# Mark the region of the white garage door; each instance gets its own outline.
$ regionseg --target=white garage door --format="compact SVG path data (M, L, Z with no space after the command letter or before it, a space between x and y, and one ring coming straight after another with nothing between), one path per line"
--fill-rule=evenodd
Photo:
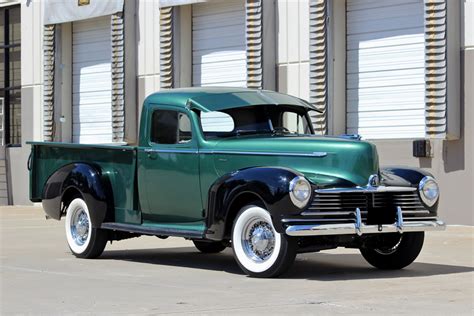
M245 0L232 0L230 1L224 1L196 4L192 6L193 16L192 20L193 52L193 71L192 82L193 86L223 86L246 87L246 57L245 34Z
M365 138L371 139L384 138L402 138L425 137L424 68L424 39L423 16L423 0L347 0L347 124L349 133L359 133Z
M72 58L73 64L72 69L73 81L73 142L84 143L112 143L111 87L111 31L110 16L98 18L86 20L73 23L73 43Z

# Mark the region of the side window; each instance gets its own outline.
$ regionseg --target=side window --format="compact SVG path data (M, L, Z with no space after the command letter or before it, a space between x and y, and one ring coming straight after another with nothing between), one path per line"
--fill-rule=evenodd
M282 113L282 127L286 128L290 133L301 134L310 134L310 129L304 116L293 112L292 112L287 111Z
M191 124L189 118L186 114L172 110L155 110L152 115L152 119L150 139L153 143L162 144L175 144L188 142L192 139Z

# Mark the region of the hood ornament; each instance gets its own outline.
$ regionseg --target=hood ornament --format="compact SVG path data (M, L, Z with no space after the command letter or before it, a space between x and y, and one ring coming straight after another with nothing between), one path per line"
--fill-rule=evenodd
M369 177L367 186L370 187L376 187L380 185L380 179L378 174L374 174Z

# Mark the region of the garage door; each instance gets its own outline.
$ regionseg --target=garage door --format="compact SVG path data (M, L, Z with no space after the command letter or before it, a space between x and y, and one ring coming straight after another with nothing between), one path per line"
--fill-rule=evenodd
M195 4L192 8L193 63L193 73L192 80L193 86L223 86L246 87L246 57L245 34L245 1L241 0L232 0L207 3Z
M424 37L423 14L423 0L347 0L347 124L349 133L358 133L367 139L388 138L402 138L425 137L424 68Z
M73 81L73 141L80 143L108 143L112 142L112 133L111 92L112 85L111 80L111 33L110 16L81 21L73 23L73 42L72 59L73 65L72 69Z

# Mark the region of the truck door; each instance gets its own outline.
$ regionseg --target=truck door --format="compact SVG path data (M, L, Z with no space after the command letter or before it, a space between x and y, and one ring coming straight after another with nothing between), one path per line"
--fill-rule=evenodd
M151 110L145 131L149 134L148 144L139 147L138 155L139 161L139 188L142 193L146 192L147 205L142 205L142 213L143 219L158 222L189 222L202 220L202 204L200 191L199 170L199 159L196 139L193 134L189 116L184 109L162 106L158 106L149 110Z

